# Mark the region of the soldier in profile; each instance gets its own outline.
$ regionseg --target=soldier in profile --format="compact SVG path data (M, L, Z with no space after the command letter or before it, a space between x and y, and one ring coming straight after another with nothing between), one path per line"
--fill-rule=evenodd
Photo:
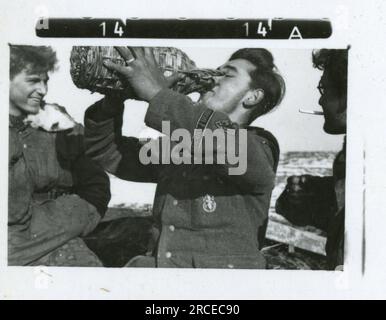
M344 264L344 233L345 199L346 139L344 137L343 148L336 156L333 166L333 176L327 177L318 177L307 175L289 177L284 191L278 199L276 205L276 211L284 216L295 225L314 225L327 233L326 255L328 268L333 270ZM324 118L323 130L329 134L346 135L347 91L347 78L348 50L328 49L322 49L313 51L313 65L324 72L317 87L320 93L319 103L323 110Z
M153 235L154 245L146 256L136 256L127 265L131 267L242 268L261 269L266 267L265 259L259 250L264 241L270 201L279 154L279 147L273 135L263 129L249 126L252 121L274 109L280 102L284 93L284 81L277 71L272 54L266 49L239 49L219 69L225 74L215 78L215 86L202 96L198 104L194 104L189 98L169 89L174 78L165 78L154 61L154 57L148 48L132 48L136 60L126 58L126 67L105 61L105 66L115 71L127 80L135 91L138 98L149 103L145 119L147 126L162 132L162 121L169 121L171 129L187 129L193 138L195 129L214 130L220 128L224 130L234 129L236 136L240 130L247 130L247 153L242 155L247 159L246 173L239 175L229 175L230 163L217 163L196 165L178 164L165 165L140 163L138 155L141 145L136 137L122 137L123 100L107 95L88 109L85 116L85 135L87 154L102 165L106 170L122 179L140 182L150 182L157 183L153 212L155 223Z

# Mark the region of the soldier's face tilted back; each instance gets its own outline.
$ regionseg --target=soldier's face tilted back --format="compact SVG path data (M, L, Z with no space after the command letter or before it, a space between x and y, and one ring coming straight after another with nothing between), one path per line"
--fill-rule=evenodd
M10 81L9 101L10 103L10 114L16 116L32 114L38 114L42 100L47 93L47 88L48 76L47 72L38 73L29 71L31 69L27 67L13 77Z
M216 84L213 89L202 96L201 101L209 108L216 111L220 111L229 115L239 111L243 112L243 102L249 99L253 96L255 90L251 89L251 78L250 73L257 68L250 62L244 59L236 59L227 62L218 69L226 73L224 74L226 75L216 78Z
M328 70L325 70L320 80L318 88L321 94L319 101L319 105L322 107L324 115L325 121L323 129L326 133L335 134L344 134L346 131L346 122L347 98L346 92L342 92L342 89L337 87L331 79L332 75L330 74Z

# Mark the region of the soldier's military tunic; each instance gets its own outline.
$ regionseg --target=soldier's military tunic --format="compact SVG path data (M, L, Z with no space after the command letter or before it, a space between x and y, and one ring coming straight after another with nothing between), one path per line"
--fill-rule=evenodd
M142 165L138 156L141 144L137 138L121 136L123 107L115 108L118 112L108 115L100 105L108 101L101 100L87 110L85 118L85 139L87 154L102 165L107 170L122 179L140 182L152 182L157 183L153 212L156 223L155 230L155 248L150 257L137 257L130 262L128 266L155 267L237 268L265 268L266 263L259 249L264 239L271 194L274 184L275 173L278 156L278 146L271 134L258 135L264 130L249 129L247 135L247 171L241 175L228 175L229 164L204 164L160 165L154 164ZM202 104L195 104L185 96L166 89L158 93L150 102L145 118L145 124L161 132L161 121L170 121L171 130L182 128L189 130L193 138L195 128L205 128L210 129L235 127L225 114L208 109ZM129 189L126 196L130 197Z
M54 133L36 129L24 124L22 118L10 116L9 129L9 175L8 210L8 265L83 266L95 267L103 265L96 255L88 248L80 236L87 234L95 228L101 218L101 214L95 206L73 192L76 188L75 177L73 168L81 163L90 172L85 175L86 179L81 183L86 186L88 191L96 194L106 208L110 198L108 177L99 166L93 163L84 156L82 135L75 135L75 131Z

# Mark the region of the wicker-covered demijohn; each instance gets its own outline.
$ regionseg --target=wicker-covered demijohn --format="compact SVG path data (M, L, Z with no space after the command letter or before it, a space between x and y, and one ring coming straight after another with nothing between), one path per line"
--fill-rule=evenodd
M104 94L120 94L124 92L125 97L136 99L135 94L128 83L115 72L109 70L103 66L103 61L108 60L117 64L126 65L123 58L115 47L99 46L73 46L70 59L71 67L70 71L73 82L78 88L90 90L92 92L98 92ZM166 77L174 72L179 72L185 75L177 83L172 89L185 94L196 92L202 93L211 89L214 83L214 77L223 74L217 70L205 69L197 69L195 64L184 52L179 49L170 47L151 47L156 61Z

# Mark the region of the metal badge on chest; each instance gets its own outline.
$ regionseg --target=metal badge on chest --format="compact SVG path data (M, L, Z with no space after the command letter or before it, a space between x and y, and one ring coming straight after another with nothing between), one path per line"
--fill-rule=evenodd
M217 205L215 201L214 197L208 194L203 197L203 210L208 213L211 213L215 211Z

